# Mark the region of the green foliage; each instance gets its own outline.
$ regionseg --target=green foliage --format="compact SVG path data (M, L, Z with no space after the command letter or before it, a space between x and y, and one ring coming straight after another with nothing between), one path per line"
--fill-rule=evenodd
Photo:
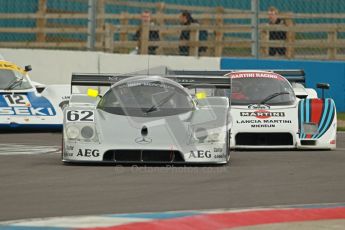
M338 113L337 114L337 119L340 120L344 120L345 122L345 112L340 112Z
M345 127L337 127L337 131L345 131Z

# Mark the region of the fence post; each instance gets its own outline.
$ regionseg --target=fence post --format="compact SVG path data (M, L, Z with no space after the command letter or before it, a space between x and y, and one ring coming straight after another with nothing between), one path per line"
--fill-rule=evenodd
M327 43L331 45L332 47L327 49L327 55L328 59L334 59L336 58L337 50L334 45L335 45L337 38L337 34L336 30L334 31L328 32L328 36Z
M127 12L123 12L122 14L121 12L120 26L120 41L123 42L128 41L128 31L127 33L126 29L129 23L129 16ZM120 51L122 53L128 53L128 50L121 48Z
M115 30L116 30L114 25L110 23L106 23L105 26L106 37L105 40L105 48L109 53L113 53L114 51L114 36Z
M140 54L148 54L148 50L149 36L150 24L150 20L142 20L141 29L139 44L140 42Z
M191 24L192 27L190 31L190 41L188 41L192 43L193 44L189 44L189 56L198 56L199 44L199 25L194 23Z
M105 26L105 50L111 53L115 52L114 51L114 41L113 39L115 31L115 26L109 23L106 23Z
M96 12L96 18L95 16L96 22L96 28L98 28L100 32L98 35L96 32L96 36L95 40L99 42L103 48L104 49L105 49L106 37L105 39L106 34L105 15L105 0L95 0L97 1Z
M94 50L95 46L95 42L96 26L96 1L98 0L88 0L88 30L87 49L90 50Z
M259 20L259 0L251 0L251 10L253 15L252 16L252 27L253 29L251 39L252 37L252 56L258 59L259 57L259 32L258 28Z
M46 19L44 18L47 10L47 6L46 4L47 0L39 0L38 10L37 14L39 18L37 20L37 25L39 31L41 31L37 33L37 37L36 38L37 42L45 42L46 40L46 35L43 31L46 26Z
M214 32L216 37L217 28L218 29L223 25L216 26L216 28L215 29L214 24L211 18L208 17L207 19L203 20L203 25L207 26L207 27L206 31L208 32L208 36L206 41L210 41L209 36L210 38L209 34L213 34ZM211 54L211 50L215 50L216 44L215 42L214 46L208 45L204 46L207 47L207 48L205 52L203 52L203 56L213 56L216 54ZM208 28L212 28L211 30L212 32L210 33L210 29ZM217 15L215 16L217 17ZM217 18L215 19L217 20Z
M159 2L161 3L157 3L156 21L156 23L159 27L160 26L164 25L165 21L164 22L164 17L165 3L163 2ZM158 46L158 48L156 50L156 54L158 55L162 55L163 53L163 48L162 46ZM163 34L162 34L160 30L158 32L160 40L164 40Z
M295 32L293 31L291 31L291 29L294 25L294 23L292 19L292 14L289 14L289 18L286 18L286 25L288 29L287 34L287 42L288 46L286 50L287 50L286 55L287 58L290 59L294 58L295 52L294 45L293 47L295 40Z
M222 15L224 11L224 9L222 8L217 8L216 22L215 37L215 51L214 55L215 57L219 57L222 56L223 46L222 42L224 33L223 32L223 19Z
M267 57L268 55L268 48L267 44L269 40L269 31L266 29L262 29L260 34L260 38L261 44L265 44L266 45L261 45L260 48L260 53L263 57Z

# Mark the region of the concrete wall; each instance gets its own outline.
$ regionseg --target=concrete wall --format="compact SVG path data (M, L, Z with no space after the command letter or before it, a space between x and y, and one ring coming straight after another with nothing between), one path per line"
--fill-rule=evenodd
M145 69L164 65L174 69L184 69L189 70L193 69L210 70L219 69L220 63L220 58L205 57L197 58L193 57L171 56L157 56L135 55L113 54L98 52L76 51L39 50L37 49L0 49L0 54L7 60L15 63L21 66L31 64L33 69L30 75L32 80L45 84L69 84L72 72L89 73L127 73Z
M316 88L316 83L323 82L329 83L331 87L329 91L326 91L325 96L333 98L335 101L338 111L345 111L345 62L316 61L301 61L293 60L295 61L283 60L266 60L227 58L221 58L221 69L303 69L306 74L306 83L307 87ZM317 94L321 95L321 91L319 89Z

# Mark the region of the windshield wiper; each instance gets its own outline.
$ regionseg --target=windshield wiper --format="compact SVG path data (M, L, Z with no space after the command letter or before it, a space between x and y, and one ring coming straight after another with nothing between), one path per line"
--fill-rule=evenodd
M3 89L5 90L10 90L12 89L19 84L21 84L23 82L23 78L18 78L16 79L9 84L8 86Z
M175 93L175 91L172 92L166 97L161 100L155 105L152 106L145 111L146 115L147 114L151 112L156 111L158 108L159 107L163 105L169 101Z
M259 103L260 104L264 104L274 98L281 95L290 94L288 91L282 91L284 92L280 92L274 93L268 96Z

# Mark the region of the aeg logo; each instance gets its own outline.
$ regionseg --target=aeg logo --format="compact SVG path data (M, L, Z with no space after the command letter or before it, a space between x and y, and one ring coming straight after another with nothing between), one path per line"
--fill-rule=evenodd
M100 155L99 150L95 149L96 150L86 149L79 149L77 155L77 156L86 157L98 157Z
M189 158L211 158L211 151L207 150L206 151L204 150L199 150L195 151L190 151Z

